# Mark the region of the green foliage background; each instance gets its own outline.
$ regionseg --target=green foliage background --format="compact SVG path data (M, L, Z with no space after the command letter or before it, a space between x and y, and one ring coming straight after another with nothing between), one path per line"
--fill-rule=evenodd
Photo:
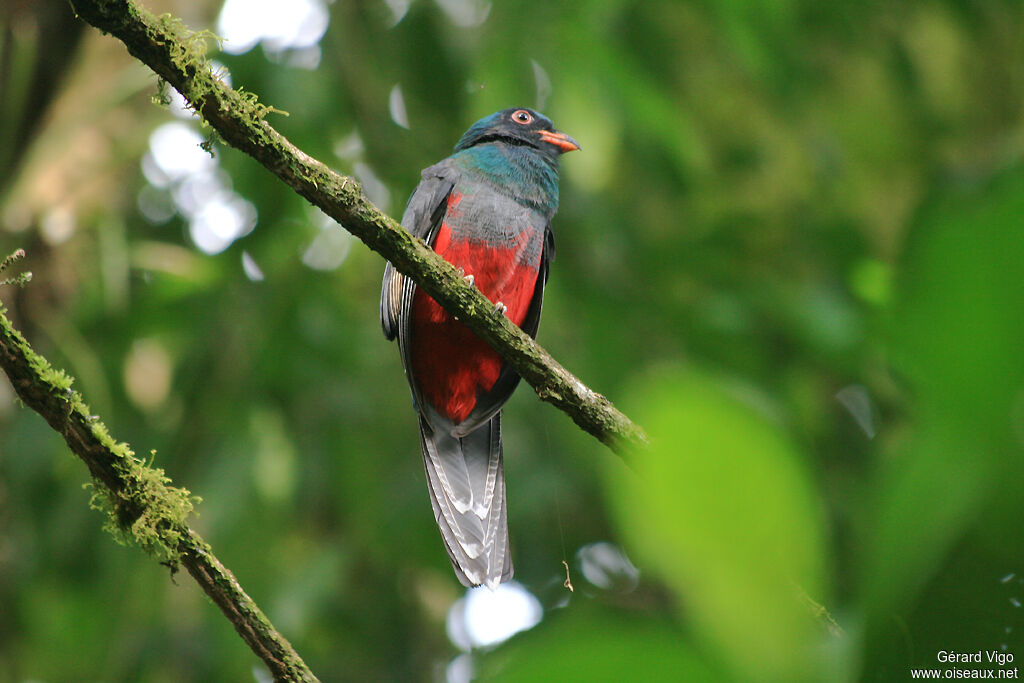
M386 3L335 1L317 69L299 69L263 54L218 55L238 85L291 115L269 119L305 151L346 173L365 162L391 192L384 209L397 217L422 168L445 156L468 124L500 107L537 104L536 61L553 84L543 110L584 149L564 158L558 246L539 339L555 357L651 431L652 445L630 468L523 387L509 404L505 425L510 525L518 580L539 596L547 611L538 627L475 659L479 675L508 680L906 680L911 666L935 666L938 650L1002 650L1023 657L1024 374L1024 11L1017 0L889 2L496 2L480 26L459 28L434 2L416 0L396 26ZM412 412L396 350L380 336L376 310L382 259L355 242L337 269L314 271L301 258L322 230L310 208L251 160L228 148L216 151L236 190L260 212L257 229L214 257L194 248L182 219L151 225L136 208L148 135L172 115L150 103L156 80L113 40L76 23L64 1L4 7L0 91L0 254L26 247L35 280L23 291L0 287L0 297L36 349L78 378L77 387L114 433L204 500L194 524L323 680L432 680L456 652L444 632L445 611L461 593L442 550L426 498ZM198 588L134 550L115 546L88 507L87 472L49 428L0 384L0 680L208 681L250 679L256 660ZM580 576L575 550L600 539L620 543L642 572L634 590L597 588ZM193 28L214 27L219 2L150 5L182 15ZM398 127L389 114L389 92L399 84L410 128ZM837 637L814 617L807 598L825 605L844 631ZM867 413L843 406L850 390L872 400ZM337 143L356 132L363 151L339 156ZM254 282L243 271L243 250L266 276ZM563 558L573 567L576 593L565 594Z

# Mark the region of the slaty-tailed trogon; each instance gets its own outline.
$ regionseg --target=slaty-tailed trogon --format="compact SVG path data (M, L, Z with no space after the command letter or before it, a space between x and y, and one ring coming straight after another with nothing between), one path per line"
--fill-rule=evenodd
M502 408L520 379L492 349L389 264L385 269L381 300L381 322L387 339L398 338L400 353L419 416L420 441L434 514L457 576L465 586L486 585L493 588L513 575L509 548L500 426ZM579 148L574 139L554 129L550 120L529 108L514 108L498 112L473 124L457 143L451 156L423 171L421 181L410 198L401 224L459 269L513 322L532 336L536 336L550 260L555 256L551 221L558 207L558 155Z

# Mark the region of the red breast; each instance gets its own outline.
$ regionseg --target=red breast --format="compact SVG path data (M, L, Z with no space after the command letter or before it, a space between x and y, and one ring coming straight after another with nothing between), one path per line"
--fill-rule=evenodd
M429 296L417 289L412 303L412 371L421 393L434 408L457 424L466 419L476 405L478 396L490 390L498 379L503 363L499 355L461 323L455 320ZM474 283L495 305L499 302L507 307L505 314L516 326L523 323L533 296L540 260L539 249L530 242L541 238L531 226L496 245L485 237L485 232L463 224L459 208L463 196L453 193L449 199L447 213L433 244L434 250L451 263L474 277Z

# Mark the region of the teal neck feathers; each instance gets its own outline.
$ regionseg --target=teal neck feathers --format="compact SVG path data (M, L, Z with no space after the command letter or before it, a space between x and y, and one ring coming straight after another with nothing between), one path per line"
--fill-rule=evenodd
M558 207L558 160L556 156L546 154L532 147L496 141L476 145L456 152L451 158L469 177L485 183L549 217L555 213Z

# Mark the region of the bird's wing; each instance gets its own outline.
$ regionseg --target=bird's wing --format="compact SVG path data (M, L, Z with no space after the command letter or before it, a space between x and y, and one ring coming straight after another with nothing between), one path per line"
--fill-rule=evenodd
M421 181L410 197L401 222L404 228L412 234L430 244L445 214L447 199L454 185L454 181L450 176L451 171L435 166L424 170ZM392 340L398 335L402 316L407 315L414 283L398 272L389 261L384 270L380 307L380 318L384 334L388 340Z
M545 225L544 238L544 244L541 256L537 281L531 303L521 329L534 339L538 330L542 307L545 288L550 266L555 256L555 248L554 235L550 221Z
M416 287L414 281L398 272L390 262L386 265L382 286L380 317L385 336L390 340L397 336L401 358L415 404L418 408L423 403L417 385L412 376L412 366L409 331L413 298ZM455 183L454 171L442 163L423 170L421 181L410 197L401 223L411 234L430 244L433 240L447 211L447 201Z

